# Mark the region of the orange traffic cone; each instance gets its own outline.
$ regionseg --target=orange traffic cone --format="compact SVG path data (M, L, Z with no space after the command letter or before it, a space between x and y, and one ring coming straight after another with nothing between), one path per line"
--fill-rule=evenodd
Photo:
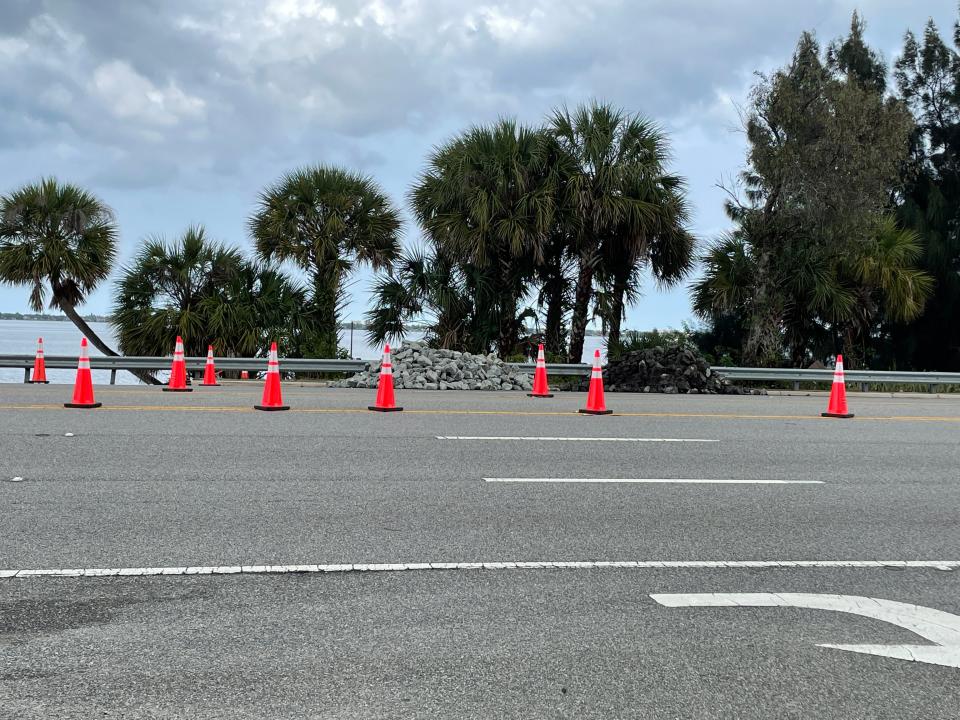
M288 410L291 408L283 404L281 392L281 386L276 342L272 342L268 360L268 366L261 405L255 405L254 408L258 410L269 411L277 411Z
M827 412L820 414L824 417L851 418L855 415L849 412L847 406L845 390L845 383L842 354L837 356L831 392L828 404Z
M613 412L606 409L605 405L601 365L600 364L600 352L597 348L594 355L594 363L592 371L587 401L587 407L577 412L584 414L599 415L610 414Z
M390 347L386 344L383 356L378 383L378 390L376 400L376 404L367 408L372 411L387 412L402 411L403 407L397 407L395 401Z
M49 384L45 374L45 365L43 345L43 339L39 337L32 377L29 382L35 384Z
M220 384L217 380L213 354L213 346L208 344L208 350L205 368L204 378L201 384L204 386L219 386Z
M549 392L544 352L544 346L541 342L538 347L538 353L534 378L533 391L527 395L530 397L549 398L554 396Z
M101 407L102 403L95 402L87 345L87 339L83 338L81 342L81 348L72 402L63 404L67 408L85 408L89 409Z
M176 340L174 356L171 368L168 385L162 388L163 391L172 392L192 392L193 388L187 387L186 380L186 373L183 342L181 336L177 336Z

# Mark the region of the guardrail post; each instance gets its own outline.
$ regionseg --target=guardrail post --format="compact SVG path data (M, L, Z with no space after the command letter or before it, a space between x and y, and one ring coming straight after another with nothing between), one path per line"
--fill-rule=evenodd
M116 376L117 372L116 368L111 370L110 381L109 385L115 385L116 383Z
M860 385L860 391L866 393L864 392L868 392L869 386L867 382L861 382Z
M800 389L800 381L796 380L793 383L793 390L795 391L799 391Z
M24 384L28 384L30 380L30 368L26 367L24 369Z

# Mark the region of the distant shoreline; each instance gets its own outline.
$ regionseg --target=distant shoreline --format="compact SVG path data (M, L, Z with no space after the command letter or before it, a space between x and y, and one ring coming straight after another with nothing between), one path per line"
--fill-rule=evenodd
M70 322L70 319L64 315L42 314L16 313L0 313L0 320L42 321ZM83 319L88 322L109 322L110 318L108 316L90 315L83 315Z

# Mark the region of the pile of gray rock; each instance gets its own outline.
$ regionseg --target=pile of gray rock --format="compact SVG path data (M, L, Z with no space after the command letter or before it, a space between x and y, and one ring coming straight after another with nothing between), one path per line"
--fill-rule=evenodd
M518 390L529 391L532 387L532 377L515 366L505 363L494 354L478 355L455 351L429 348L423 342L407 341L392 353L394 385L397 389L464 390ZM381 361L373 361L365 371L344 380L332 383L331 387L364 388L377 388Z
M713 373L708 363L695 348L677 345L633 351L609 363L604 373L606 390L614 392L742 394L748 392Z

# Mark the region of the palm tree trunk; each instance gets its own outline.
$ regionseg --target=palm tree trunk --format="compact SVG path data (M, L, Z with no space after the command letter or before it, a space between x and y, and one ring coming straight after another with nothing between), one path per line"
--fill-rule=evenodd
M772 254L768 251L761 254L757 267L757 283L753 310L743 352L744 361L750 365L763 367L776 362L781 340L779 327L781 317L774 294L772 284Z
M563 288L561 283L557 283L554 287L548 288L548 300L545 327L545 343L547 352L555 356L560 355L563 351L563 331L562 327L563 311Z
M594 268L591 256L581 256L575 294L573 313L571 321L571 331L570 348L568 356L568 362L575 363L581 363L586 329L588 319L589 305L591 297Z
M110 348L94 331L80 315L72 304L59 298L57 304L64 313L91 343L105 355L115 357L119 357L118 353ZM130 370L136 377L146 384L157 385L162 383L149 372L144 370Z
M313 300L319 316L319 335L317 344L312 348L314 355L321 357L335 357L338 343L337 320L337 292L338 278L333 277L331 273L319 272L314 276L314 285Z
M498 309L498 353L500 358L504 360L514 352L519 342L519 324L517 320L518 308L518 299L524 288L525 284L523 280L517 276L516 260L512 258L505 258L500 261L501 271L498 281L503 284L499 294Z
M616 272L614 279L609 321L609 329L607 339L608 354L611 348L616 352L621 340L621 325L624 312L624 300L626 292L628 279L626 273Z
M547 300L547 306L545 326L545 343L547 352L555 356L563 354L564 336L562 322L563 322L565 281L562 266L562 253L558 253L555 258L550 258L548 274L544 289Z
M498 353L499 357L504 360L511 354L517 345L516 300L508 290L503 296L499 304Z

